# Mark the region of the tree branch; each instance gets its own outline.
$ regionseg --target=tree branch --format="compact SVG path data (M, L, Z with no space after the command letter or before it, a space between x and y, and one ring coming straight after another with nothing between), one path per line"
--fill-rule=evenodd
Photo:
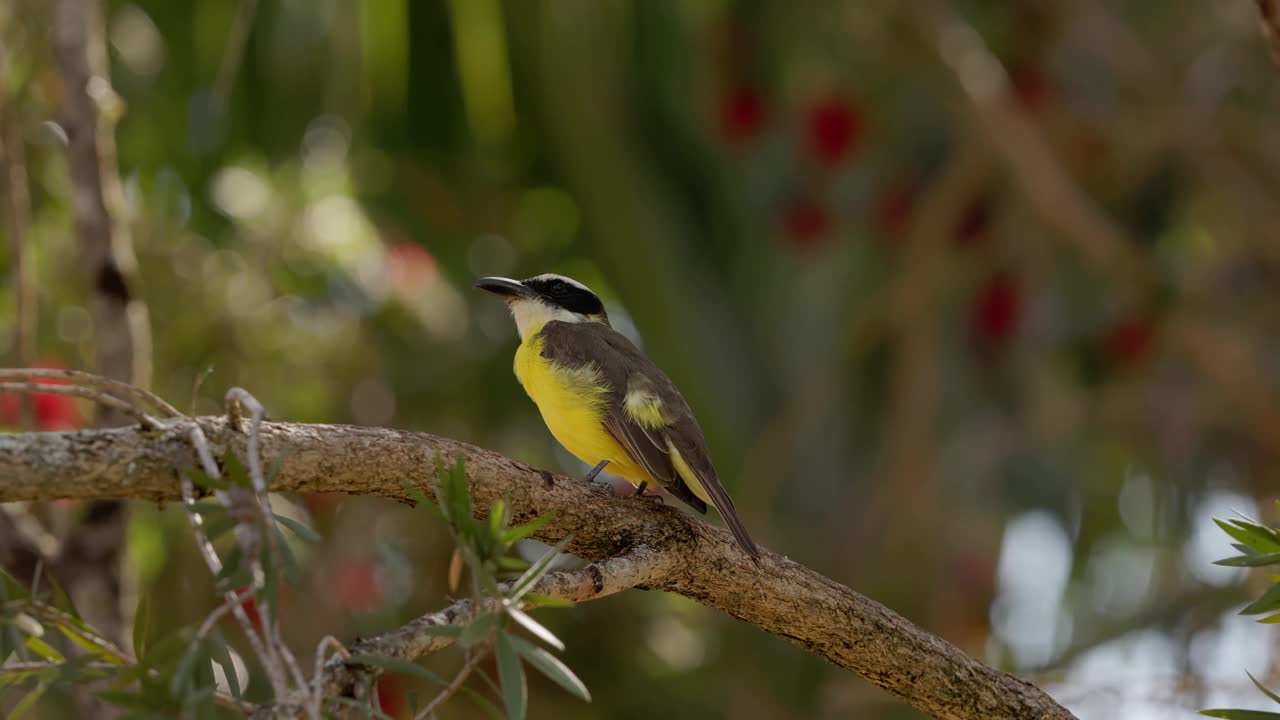
M940 718L1069 718L1074 717L1034 685L983 664L879 604L776 553L765 551L760 570L738 549L730 535L671 507L617 498L604 489L447 438L388 429L263 422L259 439L262 451L271 458L289 450L271 490L279 492L326 492L377 496L408 502L400 483L408 481L430 496L435 492L432 479L437 457L465 457L470 490L481 512L499 498L507 498L516 523L554 512L557 518L535 536L552 544L573 533L568 551L598 564L650 551L655 559L643 586L681 594L790 641L840 667L851 670L925 712ZM176 471L197 462L188 438L192 421L179 420L158 431L135 428L0 436L0 501L119 497L170 499L180 496ZM621 569L616 576L555 575L565 597L626 587ZM246 436L232 431L223 418L196 418L215 453L232 446L243 453Z

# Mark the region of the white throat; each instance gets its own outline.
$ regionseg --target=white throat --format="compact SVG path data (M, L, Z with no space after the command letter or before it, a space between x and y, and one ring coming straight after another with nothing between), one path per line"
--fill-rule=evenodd
M520 338L523 342L527 337L540 331L545 324L552 321L573 322L581 322L586 320L585 316L570 311L563 308L550 305L538 300L526 299L521 299L511 302L510 309L514 318Z

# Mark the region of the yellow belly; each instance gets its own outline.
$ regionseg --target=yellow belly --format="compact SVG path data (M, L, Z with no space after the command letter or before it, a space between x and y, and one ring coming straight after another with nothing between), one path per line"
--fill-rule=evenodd
M604 427L603 420L607 391L601 384L600 376L592 367L569 369L554 365L541 356L541 339L535 334L517 349L514 365L515 374L529 396L536 404L546 425L558 442L581 461L593 466L602 460L610 461L605 471L624 477L635 485L650 478L642 467L634 463Z

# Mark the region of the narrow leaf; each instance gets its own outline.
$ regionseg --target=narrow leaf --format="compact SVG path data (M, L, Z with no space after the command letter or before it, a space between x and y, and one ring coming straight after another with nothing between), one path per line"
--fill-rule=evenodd
M1236 519L1225 521L1214 518L1214 522L1225 532L1236 540L1261 553L1271 553L1280 552L1280 535L1275 530L1250 522Z
M283 515L273 513L275 520L286 527L303 541L314 544L321 542L322 538L314 529L303 523Z
M542 641L558 650L563 651L565 647L562 641L548 629L536 621L526 613L513 606L507 607L507 613L519 624Z
M507 545L512 544L519 540L526 539L540 530L551 522L555 516L555 512L549 512L535 518L529 522L509 528L502 536L502 542Z
M33 636L29 636L24 643L25 646L43 658L52 662L61 663L66 660L63 655L39 637Z
M242 698L242 692L233 659L221 631L215 627L210 633L207 638L210 648L211 660L221 666L230 694L236 698Z
M488 637L497 624L498 615L491 613L487 613L475 618L461 629L458 641L463 647L471 647Z
M141 658L145 656L147 649L147 638L151 621L151 594L144 589L140 594L139 602L134 614L134 624L132 632L132 640L135 656Z
M1280 696L1268 689L1255 678L1250 672L1246 671L1246 673L1257 688L1266 695L1274 702L1280 705Z
M1245 555L1214 561L1213 564L1222 566L1233 567L1256 567L1276 564L1280 564L1280 553L1267 553L1265 554L1259 554Z
M386 656L367 654L358 654L351 657L347 662L353 664L376 667L389 671L414 676L444 686L448 686L448 681L437 674L418 664Z
M527 692L526 679L520 659L513 646L510 636L506 633L498 633L495 649L503 700L506 708L508 720L524 720L526 712Z
M572 535L568 535L550 550L516 581L509 597L513 601L519 600L523 595L531 590L539 579L549 571L552 562L572 539Z
M1247 615L1258 614L1278 609L1280 609L1280 584L1273 584L1261 597L1240 611L1240 614Z
M6 720L16 720L29 711L49 687L49 683L41 682L31 689L8 714Z
M1230 709L1209 709L1200 711L1200 715L1228 720L1280 720L1280 713L1269 712L1265 711Z
M555 608L568 608L576 606L574 602L566 599L545 595L532 593L528 593L522 598L525 602L534 604L540 607Z
M512 635L509 639L516 651L537 670L572 694L587 702L591 702L591 696L585 685L563 662L547 651Z

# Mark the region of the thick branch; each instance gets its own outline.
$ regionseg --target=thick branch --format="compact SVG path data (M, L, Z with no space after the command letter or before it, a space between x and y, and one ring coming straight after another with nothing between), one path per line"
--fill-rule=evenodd
M264 423L259 438L267 459L289 452L272 488L276 491L328 492L377 496L407 501L400 483L408 481L430 495L436 458L465 456L469 484L478 508L488 508L497 498L508 497L517 523L552 512L557 517L536 536L551 543L573 533L569 551L592 562L602 562L645 546L665 560L645 587L678 593L764 629L863 677L926 712L939 718L1071 718L1071 714L1032 684L986 666L877 603L782 556L766 551L759 570L740 552L729 534L670 507L616 498L601 487L539 469L480 448L422 433L346 426ZM180 493L174 469L195 463L183 421L161 432L129 428L78 432L0 436L0 501L119 497L174 499ZM232 444L242 451L245 436L230 429L222 418L199 418L216 453Z

